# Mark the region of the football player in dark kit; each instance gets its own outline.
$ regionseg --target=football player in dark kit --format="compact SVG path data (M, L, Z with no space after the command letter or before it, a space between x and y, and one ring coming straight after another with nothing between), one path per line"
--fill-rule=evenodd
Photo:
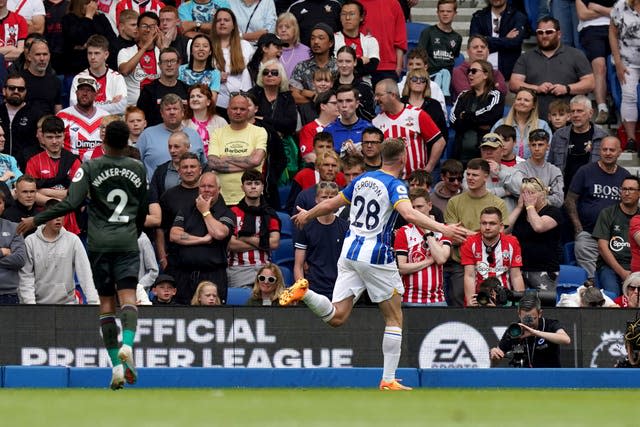
M23 219L18 228L18 232L22 233L48 221L75 210L90 196L88 235L88 251L95 283L100 299L100 323L104 343L113 365L111 389L123 388L125 380L130 384L135 383L137 378L132 348L137 328L136 288L139 265L139 252L137 240L148 210L146 170L141 162L125 156L130 131L123 121L114 121L107 126L104 141L105 156L82 164L73 178L66 198L56 206L31 217ZM118 329L115 321L116 305L116 291L121 306L122 346L118 347Z
M559 345L569 345L572 341L557 320L542 317L541 302L536 294L526 293L519 302L518 312L519 322L511 324L505 332L498 345L490 350L490 356L492 360L500 360L506 356L511 358L510 366L529 368L541 368L560 367Z

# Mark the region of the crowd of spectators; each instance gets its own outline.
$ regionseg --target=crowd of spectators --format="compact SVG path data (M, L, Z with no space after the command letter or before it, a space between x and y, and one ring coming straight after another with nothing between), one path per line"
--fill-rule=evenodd
M472 15L464 62L458 60L465 46L454 25L459 4L454 0L440 0L413 50L408 50L405 22L415 1L391 0L192 0L188 1L90 0L33 0L37 8L0 0L2 79L0 110L0 278L0 303L96 303L97 296L82 243L86 234L87 207L47 223L28 236L15 235L15 223L62 200L81 163L102 156L103 130L110 121L123 120L130 129L130 155L144 163L149 181L149 212L139 242L141 262L138 295L139 304L225 305L230 288L247 288L250 305L276 305L288 279L307 278L313 291L331 297L337 272L337 261L350 220L376 221L375 212L358 204L316 219L301 230L285 231L287 217L333 196L365 172L382 168L380 149L385 138L404 138L408 158L404 174L412 207L441 221L464 226L472 233L460 245L434 232L398 220L394 234L397 262L405 287L404 302L408 305L477 306L477 289L486 278L497 278L503 287L513 290L556 290L563 244L575 242L575 259L595 285L582 288L565 305L586 306L600 288L605 306L636 307L640 265L640 180L618 164L623 143L602 125L616 122L607 94L606 61L610 54L622 89L621 124L629 150L636 150L638 60L635 54L640 0L558 2L533 24L514 1L490 0ZM284 247L292 254L282 265L272 255ZM537 46L523 52L523 42L533 35ZM115 216L120 195L113 198Z

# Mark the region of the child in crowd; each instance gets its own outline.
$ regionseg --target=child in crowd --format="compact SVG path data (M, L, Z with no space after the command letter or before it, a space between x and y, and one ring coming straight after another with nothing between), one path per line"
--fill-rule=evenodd
M315 101L319 94L329 91L333 86L333 76L330 70L326 68L320 68L314 71L312 83L315 94L313 102L310 102L298 105L298 109L300 116L301 123L303 126L317 118L320 115L316 108ZM324 124L328 126L328 123Z
M177 291L175 280L172 276L166 274L162 274L158 276L151 289L155 297L153 300L153 305L177 305L174 299Z
M199 283L193 297L191 301L191 306L218 306L222 304L218 295L218 288L216 284L210 281L206 281L206 280Z
M129 129L130 133L129 141L129 145L135 145L137 142L139 137L142 132L147 126L147 124L144 112L139 108L135 106L128 106L125 111L125 121Z
M563 100L560 99L552 101L549 105L548 110L548 122L553 132L554 132L570 123L570 107L568 103Z
M516 138L516 131L514 127L509 125L500 125L493 131L502 137L503 141L503 151L501 161L500 163L505 166L512 167L521 162L526 160L518 156L513 152L513 147L515 146Z

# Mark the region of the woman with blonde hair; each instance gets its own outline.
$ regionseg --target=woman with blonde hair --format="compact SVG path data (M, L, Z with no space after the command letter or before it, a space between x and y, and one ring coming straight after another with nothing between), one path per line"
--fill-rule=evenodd
M260 268L257 274L252 291L251 296L247 302L247 305L252 306L279 306L279 297L282 293L285 287L282 273L279 267L275 264L267 263Z
M555 292L561 257L561 225L563 221L562 210L549 204L547 198L547 188L538 177L524 178L520 190L520 195L517 205L509 215L508 223L512 224L511 232L521 242L522 260L523 265L521 269L525 285L530 289L546 290Z
M216 284L210 281L205 280L199 283L193 296L191 300L191 306L217 306L221 305L221 301L218 294L218 288Z
M283 43L287 43L288 46L283 47L282 53L280 57L280 61L283 65L288 78L290 78L295 66L300 62L310 59L310 48L300 42L300 31L297 19L291 12L286 12L279 15L276 22L276 33Z
M537 95L531 90L527 88L522 88L516 92L516 96L513 106L509 111L506 117L499 120L493 126L491 131L494 132L497 127L504 124L514 127L516 131L516 139L513 151L515 155L527 160L531 155L529 147L529 134L532 130L539 129L545 130L550 135L554 134L548 124L545 120L539 118Z
M429 115L440 130L445 141L448 140L448 128L445 116L442 110L441 105L438 101L431 97L430 80L427 70L423 68L417 68L409 71L402 93L401 101L423 110Z
M256 85L250 91L255 95L257 109L256 118L272 126L281 135L294 135L297 123L297 111L295 102L289 88L289 83L283 66L277 59L271 59L259 65Z
M213 49L213 64L221 73L221 82L217 102L217 107L219 114L226 118L226 110L232 92L247 91L253 86L247 67L253 52L253 48L250 43L241 38L235 16L230 8L219 8L214 15L210 37Z

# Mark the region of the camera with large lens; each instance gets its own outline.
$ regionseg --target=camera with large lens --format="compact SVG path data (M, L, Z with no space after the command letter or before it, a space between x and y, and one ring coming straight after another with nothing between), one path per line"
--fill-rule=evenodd
M505 354L506 357L510 359L508 365L512 367L518 368L522 368L527 366L527 357L526 353L522 344L518 343L519 344L514 345L512 349ZM514 324L517 325L520 329L520 325Z

